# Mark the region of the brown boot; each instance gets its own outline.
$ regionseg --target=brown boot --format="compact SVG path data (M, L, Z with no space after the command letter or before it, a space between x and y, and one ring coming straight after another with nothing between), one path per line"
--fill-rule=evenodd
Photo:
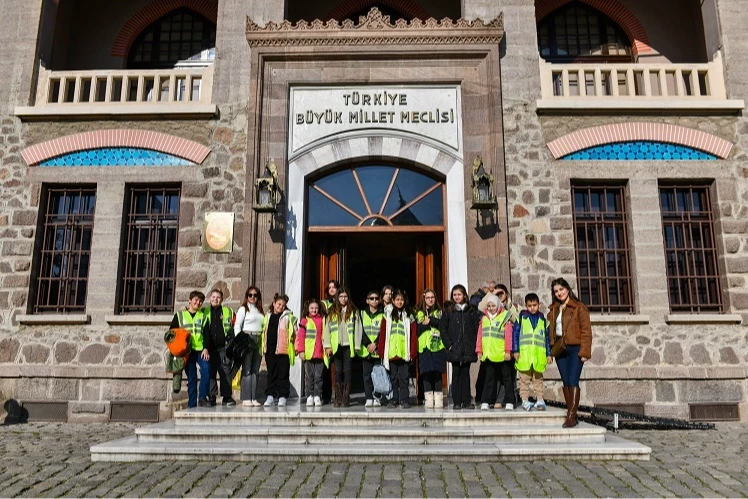
M343 385L342 402L342 406L345 407L349 407L350 405L350 383L344 383Z
M564 399L566 406L567 412L566 416L566 420L563 425L563 427L566 427L566 422L569 418L570 410L572 404L570 399L569 392L569 387L565 386L563 386L563 391Z
M337 383L335 384L334 393L334 399L333 406L336 407L340 407L342 403L343 397L343 384L341 383Z
M568 428L574 427L578 425L577 416L578 407L579 405L580 391L579 387L568 387L569 397L569 408L568 415L563 427Z

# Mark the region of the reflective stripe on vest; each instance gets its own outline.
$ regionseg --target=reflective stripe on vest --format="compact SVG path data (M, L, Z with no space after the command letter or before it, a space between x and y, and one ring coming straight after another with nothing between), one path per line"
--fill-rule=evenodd
M363 332L367 336L371 343L376 344L380 333L381 322L383 318L383 312L378 312L372 319L367 312L361 312L361 316ZM370 356L373 358L379 358L376 349L375 352L370 354L368 350L365 346L362 346L359 352L359 357L366 358Z
M481 361L489 360L493 362L503 362L505 357L505 350L504 329L510 317L508 310L504 310L492 320L487 316L482 317L482 345L483 353Z
M339 344L339 317L330 318L329 324L330 336L330 342L333 355L337 352ZM356 319L356 313L352 313L346 324L347 326L347 334L349 343L350 355L353 356L355 355L354 343L355 339L354 338Z
M545 335L546 325L545 319L540 317L534 329L530 317L521 316L520 321L519 349L520 357L516 364L517 371L529 371L531 367L537 372L541 373L544 372L547 364Z
M396 322L392 322L390 333L388 358L391 359L398 357L403 360L407 360L406 355L406 348L407 334L406 334L404 322L401 320Z
M420 334L418 340L418 352L423 353L425 349L434 352L440 351L446 348L445 347L440 336L438 328L431 327ZM416 315L416 319L419 325L426 317L424 311L418 311ZM441 317L441 311L437 310L429 314L429 317L434 317L438 319Z
M177 315L180 327L190 332L190 346L193 351L201 351L204 349L203 342L203 334L202 334L205 318L202 310L198 310L193 317L189 311L182 311Z

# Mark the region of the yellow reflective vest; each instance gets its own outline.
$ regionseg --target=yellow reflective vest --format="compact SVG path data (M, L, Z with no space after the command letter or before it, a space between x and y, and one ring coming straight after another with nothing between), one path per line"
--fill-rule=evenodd
M383 312L380 311L375 314L374 317L370 317L366 311L362 311L361 314L363 333L367 336L371 343L377 344L378 339L380 332L381 323L384 318ZM377 351L370 353L366 347L362 346L359 352L359 356L363 358L373 357L374 358L379 358Z
M317 336L316 324L312 318L307 317L306 328L306 332L304 344L304 352L306 360L311 360L313 359ZM324 348L322 348L324 365L329 367L329 358L328 358ZM324 329L326 323L326 319L322 317L322 328Z
M503 362L505 358L505 327L511 316L509 312L505 309L491 320L486 314L481 320L482 328L482 354L481 361Z
M530 317L520 316L519 327L520 325L519 344L519 352L520 356L515 366L518 371L529 371L531 367L537 372L542 373L545 371L547 362L546 341L547 323L545 319L541 317L533 329Z
M280 325L280 321L287 317L288 319L287 330L288 340L287 351L290 366L294 366L296 353L294 344L296 331L298 327L298 321L290 310L285 310L281 315L279 319L279 327ZM269 322L270 312L263 317L261 339L260 352L267 353L265 350L265 344ZM315 347L312 344L312 349Z
M189 311L185 310L178 312L177 315L180 327L190 332L190 346L193 351L201 352L204 348L203 333L203 329L205 322L205 316L203 310L199 309L193 316Z
M332 316L328 316L328 325L330 336L330 346L334 356L336 354L339 346L339 328L342 317ZM355 346L354 348L356 322L358 317L358 313L351 313L350 318L346 322L350 353L351 357L355 356Z
M439 329L434 327L430 327L421 333L418 338L418 352L422 353L426 350L433 352L437 352L446 349L441 339ZM419 325L427 316L423 311L419 310L416 315L416 320ZM441 318L441 310L434 310L429 315L430 317Z

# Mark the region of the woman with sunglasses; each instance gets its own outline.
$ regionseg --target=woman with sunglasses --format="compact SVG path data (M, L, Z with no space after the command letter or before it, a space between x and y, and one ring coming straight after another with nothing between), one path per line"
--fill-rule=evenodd
M416 313L418 340L418 363L419 373L423 381L425 409L435 408L439 409L443 408L442 374L446 372L446 350L440 334L439 327L441 315L441 309L433 289L426 289L422 294L421 300L417 306Z
M377 351L377 346L380 332L380 328L384 315L380 305L379 291L373 290L367 293L366 306L360 313L362 326L361 345L358 355L362 358L363 368L363 378L366 402L364 407L378 407L381 405L379 400L374 397L374 388L371 376L374 366L381 361Z
M551 286L553 302L549 308L548 317L550 328L550 340L556 360L559 373L563 383L563 392L567 407L567 418L562 426L566 428L577 426L577 413L580 397L579 381L584 363L591 357L592 334L589 310L573 293L569 284L565 279L559 278L552 281Z
M243 301L236 313L234 328L235 335L242 333L249 335L250 346L242 361L241 392L242 405L248 407L257 407L261 405L257 398L257 380L262 357L260 350L260 339L263 328L263 322L264 318L261 292L256 286L250 286L246 291Z

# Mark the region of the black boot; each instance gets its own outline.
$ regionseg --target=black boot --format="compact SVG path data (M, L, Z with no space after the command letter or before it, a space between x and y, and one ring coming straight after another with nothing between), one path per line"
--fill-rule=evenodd
M336 383L334 389L334 401L333 406L336 407L340 407L342 403L343 397L343 384L341 383Z
M349 407L350 405L350 383L344 383L343 385L342 402L342 406L345 407Z

